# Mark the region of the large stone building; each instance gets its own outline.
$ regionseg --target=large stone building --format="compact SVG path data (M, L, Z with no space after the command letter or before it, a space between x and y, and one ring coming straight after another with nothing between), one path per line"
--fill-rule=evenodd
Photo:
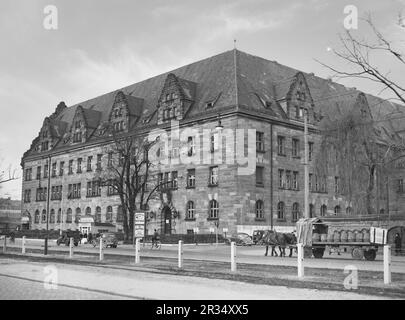
M122 231L122 216L119 197L107 187L97 185L96 173L106 168L111 159L104 149L112 140L106 133L107 124L111 124L117 132L136 135L145 135L158 128L171 134L173 123L179 123L180 131L192 129L199 130L184 136L195 160L166 165L158 164L155 168L157 174L175 182L170 196L149 202L148 231L158 228L161 232L182 234L193 232L208 233L215 225L222 234L225 228L231 233L275 226L279 230L291 228L302 214L304 203L304 175L303 158L304 142L303 109L308 110L309 123L310 211L311 216L340 217L352 217L356 215L339 192L339 178L334 173L318 178L313 167L320 139L317 129L318 122L324 117L334 117L343 108L370 118L382 117L400 107L342 85L236 50L232 50L191 64L70 107L61 102L53 114L45 118L39 133L22 159L24 178L22 190L23 198L23 212L29 217L31 229L44 229L48 209L50 229L79 229L81 217L92 217L96 223L111 223ZM392 182L392 198L398 203L405 198L396 188L405 175L402 169ZM404 216L403 208L391 204L392 215ZM219 161L202 161L211 155ZM390 123L392 132L400 131L394 124ZM50 192L49 209L46 200L48 188ZM223 131L216 129L220 119ZM179 151L169 150L171 157ZM253 139L249 139L249 131L254 133ZM250 156L253 161L242 163ZM228 135L224 142L218 138Z

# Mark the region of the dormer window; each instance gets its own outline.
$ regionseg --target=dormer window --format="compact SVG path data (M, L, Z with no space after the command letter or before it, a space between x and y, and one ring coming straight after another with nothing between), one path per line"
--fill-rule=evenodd
M73 141L74 143L81 142L82 142L82 134L79 130L79 132L74 133L73 137Z
M47 151L49 147L49 145L48 141L44 141L46 142L42 142L41 145L41 151Z
M82 125L82 124L81 120L79 120L75 122L75 129L80 129Z
M45 138L47 138L48 134L48 131L43 131L42 137Z
M206 108L209 109L209 108L213 108L214 104L212 101L211 102L207 102L206 104Z
M120 122L116 122L113 124L113 128L115 132L120 132L124 130L124 121L118 121Z

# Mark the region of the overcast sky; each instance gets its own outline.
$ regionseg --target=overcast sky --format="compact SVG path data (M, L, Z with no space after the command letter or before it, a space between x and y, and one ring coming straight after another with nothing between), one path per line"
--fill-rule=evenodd
M239 50L324 77L331 73L317 63L315 59L331 64L339 65L330 48L338 48L338 34L343 32L344 6L355 5L361 16L371 11L379 29L403 49L405 42L405 30L396 25L398 13L402 10L405 16L405 0L368 0L358 1L314 0L276 1L270 0L228 1L214 0L194 1L190 0L176 1L92 0L70 1L0 0L0 109L1 113L0 138L0 167L4 169L10 164L17 168L20 177L20 159L40 130L44 117L49 116L60 101L65 101L68 106L195 61L232 49L234 39ZM44 7L50 4L55 5L58 10L58 30L47 30L43 27ZM10 196L15 199L21 199L21 179L1 185L0 196ZM376 95L379 90L375 85L365 82L346 80L345 84ZM399 69L379 56L375 61L391 72L394 78L400 79ZM367 38L370 32L361 22L355 34ZM384 92L383 97L389 97L389 92Z

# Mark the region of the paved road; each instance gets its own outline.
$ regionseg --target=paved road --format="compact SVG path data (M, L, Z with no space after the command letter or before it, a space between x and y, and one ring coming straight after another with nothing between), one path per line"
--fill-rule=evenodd
M376 261L356 260L352 259L350 254L342 253L341 257L335 254L330 255L325 255L323 259L305 259L304 266L314 268L344 269L348 265L355 265L359 271L372 271L383 272L383 266L382 255L377 255ZM285 257L264 257L265 248L260 246L254 246L250 247L237 247L237 263L247 263L271 265L297 266L297 261L294 254L293 258ZM184 245L184 259L190 259L207 260L227 262L230 261L230 246L219 244L218 246L214 245L193 245ZM141 256L149 256L177 258L177 245L163 245L160 250L151 250L149 244L144 247L141 246ZM109 248L105 249L105 254L130 255L134 255L134 249L132 245L119 245L119 248ZM400 257L392 256L392 272L399 273L405 273L405 257ZM99 249L86 244L74 248L75 252L91 253L97 254ZM49 241L49 253L56 250L68 253L69 248L65 246L57 246L55 240ZM27 248L43 248L44 240L29 240L27 243ZM21 239L16 239L15 243L9 245L15 247L21 247Z
M156 274L132 270L114 270L104 267L93 266L71 265L56 263L49 265L45 263L6 259L0 259L0 299L150 299L173 300L216 300L220 299L239 300L284 299L382 299L377 297L341 291L325 291L277 286L257 285L226 280L210 279L184 276ZM57 280L57 289L45 289L44 282L49 286L50 280L50 270L54 270L53 274Z

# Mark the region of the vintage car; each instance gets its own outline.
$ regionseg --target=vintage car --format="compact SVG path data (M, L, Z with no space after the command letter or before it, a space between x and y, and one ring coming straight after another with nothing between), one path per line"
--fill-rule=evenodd
M118 240L115 234L111 232L105 232L107 233L102 233L97 236L95 240L94 238L91 243L94 247L98 246L100 242L100 237L102 237L103 241L103 247L106 247L117 248L118 242Z
M230 245L232 243L230 242L235 242L236 245L247 246L251 246L253 243L252 237L249 235L245 233L238 233L236 234L226 238L225 242Z

